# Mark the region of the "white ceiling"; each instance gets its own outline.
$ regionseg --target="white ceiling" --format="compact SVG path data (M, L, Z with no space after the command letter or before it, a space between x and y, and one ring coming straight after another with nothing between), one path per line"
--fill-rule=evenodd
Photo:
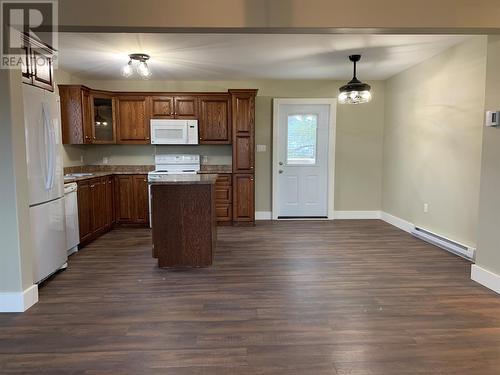
M146 53L151 55L150 65L153 75L152 79L167 80L235 80L258 79L335 79L344 80L352 77L352 66L347 57L351 54L362 54L358 77L364 80L383 80L435 55L440 52L468 38L468 36L430 35L323 35L269 34L105 34L60 33L59 39L59 67L87 79L125 79L120 76L120 68L127 63L129 53Z

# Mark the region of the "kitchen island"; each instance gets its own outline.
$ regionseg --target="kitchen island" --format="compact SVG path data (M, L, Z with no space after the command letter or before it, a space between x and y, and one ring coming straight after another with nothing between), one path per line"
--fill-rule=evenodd
M217 174L194 174L192 175L173 175L163 176L161 181L150 181L151 198L153 257L158 259L159 268L178 267L206 267L211 265L215 249L216 236L215 185Z

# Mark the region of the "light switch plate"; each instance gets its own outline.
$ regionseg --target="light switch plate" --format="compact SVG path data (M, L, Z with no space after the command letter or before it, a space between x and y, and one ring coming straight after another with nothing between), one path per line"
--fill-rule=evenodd
M256 147L256 151L259 152L266 152L267 148L267 146L265 145L259 145L259 143Z
M500 126L500 111L486 111L485 124L488 127L496 127Z

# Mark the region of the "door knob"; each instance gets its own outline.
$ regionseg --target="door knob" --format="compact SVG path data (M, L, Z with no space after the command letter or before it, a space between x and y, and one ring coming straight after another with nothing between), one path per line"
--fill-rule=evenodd
M283 170L279 170L279 174L282 174L284 171Z
M279 162L279 165L282 166L283 164L283 162Z

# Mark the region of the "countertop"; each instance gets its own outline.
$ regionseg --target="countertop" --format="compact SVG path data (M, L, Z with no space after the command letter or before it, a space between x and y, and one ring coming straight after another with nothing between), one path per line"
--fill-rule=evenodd
M201 174L181 175L167 175L163 177L162 181L149 181L148 184L151 185L183 185L206 184L215 184L217 179L218 174L212 174L205 173Z
M64 183L71 183L96 178L114 175L127 175L146 174L150 171L154 170L154 166L147 165L143 166L120 166L114 165L96 166L92 166L70 167L65 169L65 176L74 173L91 173L90 175L82 176L71 176L71 178L65 177L64 179ZM223 174L232 174L232 165L202 165L198 175ZM197 182L200 183L209 183L207 182Z
M201 165L201 170L197 173L204 174L209 174L213 173L220 174L231 174L232 172L232 165Z
M148 173L147 172L125 171L101 171L103 172L87 172L91 173L91 175L81 176L71 176L71 178L68 178L66 174L64 178L64 183L69 183L81 181L96 178L114 175L133 175L142 174L146 175ZM84 172L82 173L88 173Z

